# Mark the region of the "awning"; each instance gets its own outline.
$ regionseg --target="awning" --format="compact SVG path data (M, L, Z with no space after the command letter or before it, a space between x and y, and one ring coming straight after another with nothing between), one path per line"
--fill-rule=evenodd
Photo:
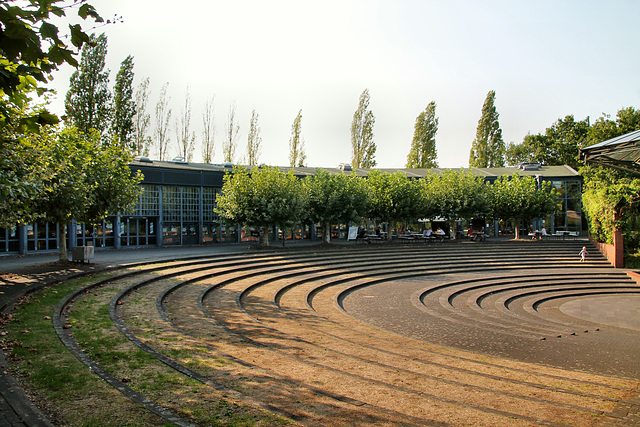
M580 150L580 156L588 164L600 165L631 172L640 176L640 130L635 131L607 140Z

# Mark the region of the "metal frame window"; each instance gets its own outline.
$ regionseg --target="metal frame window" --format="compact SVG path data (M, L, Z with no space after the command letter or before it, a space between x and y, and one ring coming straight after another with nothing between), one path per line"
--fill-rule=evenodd
M17 231L17 227L13 227L6 229L0 228L0 252L19 252L19 237Z

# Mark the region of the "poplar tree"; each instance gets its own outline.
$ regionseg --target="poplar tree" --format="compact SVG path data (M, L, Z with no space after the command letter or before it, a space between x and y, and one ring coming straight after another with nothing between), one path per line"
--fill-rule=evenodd
M136 150L136 145L133 140L134 134L134 117L136 113L136 103L134 97L133 81L134 77L133 68L133 58L130 54L122 63L116 78L114 89L114 94L112 132L119 142L120 146L135 154Z
M151 139L148 135L148 132L150 124L150 115L147 111L147 109L149 98L149 78L145 78L139 85L135 94L135 113L133 119L132 151L134 155L143 156L141 155L148 156L151 143Z
M254 166L258 164L261 149L261 145L262 139L260 135L260 128L258 122L259 114L253 108L250 124L247 143L247 147L246 160L248 165Z
M192 132L190 124L191 120L191 100L188 88L185 94L185 101L180 120L176 119L175 124L176 137L177 141L179 156L183 157L185 161L189 162L193 160L193 154L195 147L195 132Z
M410 151L407 157L407 168L438 168L435 136L438 130L438 119L435 115L436 102L432 101L428 105L424 111L420 113L416 120L413 139Z
M351 127L352 161L353 168L370 168L376 166L375 154L376 150L376 146L373 137L373 127L375 122L375 118L369 107L370 98L368 89L365 89L360 96L358 107L354 114Z
M170 97L167 96L168 83L165 83L161 90L160 96L156 105L155 114L156 121L155 126L155 142L159 160L165 160L165 156L167 155L168 145L168 139L169 125L172 111L169 106L170 102Z
M68 121L82 132L87 133L92 129L98 130L103 137L109 126L111 111L111 93L108 86L109 80L109 70L105 70L105 59L107 52L107 38L104 33L97 37L91 35L91 42L84 44L79 69L73 73L70 79L70 87L66 95L65 110Z
M470 153L469 162L470 167L479 167L483 168L490 167L503 167L505 163L505 144L502 138L502 131L500 127L498 119L499 115L494 105L495 97L495 91L491 90L487 95L482 108L482 115L478 123L475 141L474 139Z
M289 141L289 162L291 167L303 167L306 159L306 155L304 149L304 140L301 135L301 118L302 120L301 110L299 110L298 114L294 120L291 130L291 137Z
M214 115L214 102L215 98L213 96L205 102L203 114L203 129L202 152L203 163L211 163L214 153L214 138L215 134Z
M232 104L229 109L228 118L225 128L225 139L223 143L223 152L224 162L228 162L233 163L235 155L237 144L237 140L239 133L239 126L236 122L236 108L235 104Z

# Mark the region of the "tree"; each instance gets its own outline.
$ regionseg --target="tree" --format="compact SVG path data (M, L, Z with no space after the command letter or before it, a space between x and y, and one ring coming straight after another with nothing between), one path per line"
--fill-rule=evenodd
M304 139L301 135L301 122L302 116L301 114L302 110L299 110L298 114L294 120L291 130L291 136L289 142L289 163L291 167L303 167L306 159L306 156L304 148Z
M133 153L138 152L137 147L133 140L135 131L134 118L136 114L136 101L134 97L133 81L134 77L133 68L133 57L129 54L122 63L115 82L114 91L112 132L120 145Z
M262 245L269 246L268 231L277 226L286 227L300 222L305 212L306 198L299 179L295 177L291 171L284 173L277 168L269 167L253 168L250 173L246 168L235 166L232 173L225 175L222 192L217 198L216 212L227 221L252 227L260 228L262 232Z
M519 239L519 228L522 221L530 221L535 218L540 218L555 212L557 203L557 195L550 182L544 181L538 183L533 177L516 175L510 176L500 176L491 187L491 202L494 218L506 220L515 220L515 239Z
M97 37L91 35L91 42L84 45L79 69L73 73L70 79L70 86L65 99L65 110L68 122L84 133L88 133L92 129L98 130L102 137L109 127L111 116L111 93L109 89L109 70L105 70L105 60L107 52L107 38L104 33Z
M60 18L66 16L66 10L77 8L77 15L84 20L91 18L97 23L104 22L93 6L84 2L65 5L62 0L30 0L22 3L4 2L0 3L0 21L2 25L2 37L0 37L0 90L2 101L0 105L0 122L4 124L12 122L11 110L6 107L22 109L30 93L37 92L39 96L48 90L43 86L48 83L53 72L65 63L77 68L76 52L90 39L79 24L69 25L69 37L59 33L58 27L51 22L53 17ZM58 122L57 117L42 109L32 111L30 116L21 115L20 120L33 125L54 124Z
M375 121L373 113L368 109L370 100L369 92L366 88L360 96L358 107L354 114L351 127L352 161L353 168L370 168L376 166L375 156L376 146L373 140L373 128Z
M248 135L247 146L246 161L248 165L254 166L258 164L261 149L261 145L262 139L260 135L260 127L258 121L259 116L257 112L253 108L250 122L250 126Z
M59 260L67 261L66 230L67 224L73 219L83 222L94 222L102 219L109 213L114 213L126 210L136 201L142 176L138 173L132 176L129 166L131 156L115 144L101 145L99 132L94 129L87 135L74 128L68 128L57 134L50 133L43 136L44 148L48 161L57 166L53 174L44 182L45 190L36 203L36 209L47 221L59 223L61 229L58 234L59 248Z
M400 171L393 173L387 173L377 170L375 170L369 173L366 181L371 207L369 216L373 218L379 218L384 221L389 223L389 228L398 221L413 220L419 217L422 212L423 202L421 194L421 187L418 181L409 179L406 174ZM392 235L390 228L388 234L388 239L391 241Z
M214 153L214 140L215 136L214 113L214 102L215 98L212 97L206 101L203 113L203 134L202 151L203 163L211 163Z
M432 101L428 105L424 111L420 113L416 120L413 139L410 151L407 158L406 168L438 168L435 136L438 129L438 119L435 115L436 102Z
M185 103L180 118L180 122L176 119L175 124L176 136L179 156L188 162L192 161L195 147L195 132L192 132L190 128L191 112L191 101L188 87L185 96Z
M330 243L331 229L331 224L347 224L366 215L369 209L369 203L364 181L355 174L347 175L343 173L337 174L331 174L319 168L313 176L309 176L304 179L308 200L307 209L307 214L310 220L315 223L320 223L323 230L323 239L326 243Z
M151 139L148 135L148 131L150 124L150 116L147 112L147 108L149 99L149 78L145 78L139 85L135 94L135 113L133 119L133 131L132 150L133 154L140 156L144 155L148 157L149 147L151 144Z
M478 167L482 168L491 167L504 167L505 144L502 138L502 133L498 119L499 115L494 105L495 97L495 91L491 90L487 95L482 108L482 115L478 123L476 135L471 148L469 162L470 167Z
M37 134L32 132L12 138L7 138L4 134L0 146L0 228L9 228L18 224L22 225L40 218L41 214L34 208L34 202L45 192L43 182L50 178L56 165L49 162L46 158L46 152L43 148L42 140L49 131L43 130Z
M429 176L427 193L432 198L435 205L435 216L451 219L482 217L490 213L490 189L483 176L475 176L468 170L451 170L447 169L440 175L433 174Z
M223 143L223 150L224 162L228 162L233 163L235 156L236 149L237 145L237 141L239 133L239 126L236 122L236 107L234 103L230 107L228 115L228 120L225 127L225 139Z
M159 160L164 160L168 150L169 140L168 142L169 125L172 111L170 107L170 98L167 94L168 83L165 83L162 87L160 95L156 105L155 114L155 142Z
M553 125L546 129L545 134L527 135L521 144L510 144L506 152L506 157L509 164L514 165L524 162L538 162L545 165L568 165L576 169L580 166L579 149L585 146L589 130L589 122L588 118L581 121L576 121L573 115L568 115L563 119L558 119Z

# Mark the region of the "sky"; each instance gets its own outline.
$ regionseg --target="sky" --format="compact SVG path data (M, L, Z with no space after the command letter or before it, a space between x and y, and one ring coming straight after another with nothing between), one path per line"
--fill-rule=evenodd
M196 134L195 162L201 161L202 114L205 102L213 97L216 133L213 163L223 162L222 143L230 106L235 105L240 131L235 163L243 164L252 109L258 113L262 140L260 163L288 167L290 130L298 111L302 109L302 136L305 141L307 167L336 167L351 160L350 126L361 92L369 89L371 110L375 117L374 134L377 168L404 168L410 148L416 117L434 100L439 124L435 142L440 167L468 167L469 154L487 92L496 91L495 103L505 143L520 143L528 133L542 133L557 120L572 113L578 121L590 116L592 122L604 113L614 116L620 108L640 107L640 38L637 33L640 2L633 0L485 0L302 1L260 0L186 0L182 2L159 0L89 0L106 20L120 15L123 21L94 30L108 35L107 65L112 86L121 63L129 54L134 57L135 86L144 78L150 78L150 100L151 132L155 124L155 107L162 85L168 83L173 125L183 111L187 90L191 98L191 128ZM50 109L59 114L64 113L64 98L72 71L67 65L54 74L53 86L59 92ZM177 155L176 135L172 128L171 156ZM150 158L158 158L152 147Z

